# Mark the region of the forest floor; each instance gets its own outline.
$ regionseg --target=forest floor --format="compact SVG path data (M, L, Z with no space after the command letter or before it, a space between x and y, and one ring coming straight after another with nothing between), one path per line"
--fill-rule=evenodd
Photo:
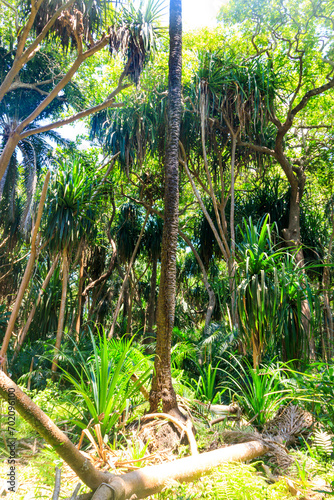
M181 485L176 483L170 485L162 492L149 498L149 500L190 500L200 498L214 500L273 500L298 498L300 500L319 500L333 495L329 486L334 479L333 464L318 462L307 454L294 452L296 458L300 465L281 475L272 476L265 459L251 464L237 463L227 464L216 469L210 474L193 483ZM60 460L57 454L41 440L33 438L18 441L16 475L18 482L18 487L15 493L6 491L6 475L8 471L8 465L5 453L1 453L0 476L0 497L10 500L23 500L52 499L55 481L55 467L61 468L61 489L59 499L69 498L73 492L79 480L70 468ZM121 473L134 468L129 466L111 472ZM84 493L90 491L83 485L79 493ZM182 454L188 450L185 445ZM125 458L128 451L123 449Z
M280 470L274 467L273 457L264 456L251 463L231 463L218 467L208 475L195 482L187 484L172 483L162 492L149 498L149 500L191 500L201 498L211 500L280 500L297 498L301 500L319 500L334 496L334 465L333 454L325 456L317 452L302 438L294 447L289 449L290 467ZM17 500L52 499L55 482L55 467L61 468L61 489L59 499L63 500L71 496L79 480L73 471L62 461L54 450L41 439L21 417L16 415L16 436L17 440L16 457L16 467L17 489L15 493L6 491L9 455L7 431L4 420L0 418L0 497L9 500ZM99 458L92 444L85 441L82 447L90 456L95 466L119 474L147 465L180 458L189 454L189 448L186 444L163 442L161 448L157 449L154 436L150 436L146 446L139 445L142 436L138 432L138 426L131 424L128 429L123 429L118 442L108 447L103 446L106 452L104 456L108 463ZM235 434L236 426L238 432L249 431L249 426L243 430L241 422L224 421L210 429L203 423L198 422L196 439L200 453L233 443L221 437L228 431ZM79 443L79 436L75 427L69 425L68 414L69 408L58 402L56 394L47 389L36 394L34 398L49 415L67 434L74 443ZM6 403L0 403L0 417L7 414ZM81 486L80 493L89 492L86 486ZM155 424L151 423L149 427L153 428Z

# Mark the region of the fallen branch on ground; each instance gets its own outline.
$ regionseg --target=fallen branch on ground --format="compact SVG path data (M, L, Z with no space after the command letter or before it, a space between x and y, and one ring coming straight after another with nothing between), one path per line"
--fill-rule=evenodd
M179 459L172 462L147 467L113 478L108 485L103 484L97 489L91 500L128 500L132 498L141 499L159 492L169 484L174 481L181 482L191 482L210 472L214 468L224 463L229 462L244 461L256 458L266 453L270 448L262 442L256 441L252 441L246 443L234 445L198 455Z
M146 467L118 476L97 470L88 459L84 457L68 438L36 404L25 394L19 388L4 372L0 371L0 396L8 401L8 394L15 395L15 407L22 417L32 425L47 442L53 446L55 450L68 464L84 483L94 490L93 500L125 500L136 497L138 500L159 492L172 481L183 482L191 482L208 473L214 468L228 461L244 461L256 458L269 451L269 447L265 442L256 440L223 448L202 454L198 454L166 463ZM91 498L88 493L84 498ZM173 418L168 415L169 419Z

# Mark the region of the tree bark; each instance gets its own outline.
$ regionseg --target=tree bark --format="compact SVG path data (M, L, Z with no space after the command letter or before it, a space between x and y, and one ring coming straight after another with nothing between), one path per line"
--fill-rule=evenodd
M24 295L30 281L31 276L36 258L37 252L36 242L40 224L44 206L47 192L47 189L50 177L50 171L48 171L45 178L37 213L36 222L33 229L31 244L31 253L27 265L18 293L9 321L0 352L0 356L5 357L9 343L19 311Z
M77 344L79 341L80 330L81 324L82 301L83 296L82 295L84 280L84 250L83 248L81 252L80 263L79 275L78 294L78 305L75 329L76 334L75 334Z
M327 255L324 263L325 265L323 273L322 283L324 306L324 319L326 336L325 349L326 362L332 358L334 354L334 335L333 318L332 311L330 305L330 299L329 295L330 287L330 269L329 269L333 245L334 233L334 218L333 205L331 208L331 216L332 230L329 243Z
M177 408L176 395L172 385L171 370L171 348L172 332L174 324L176 284L176 260L178 229L179 179L178 170L179 161L178 157L181 114L182 42L182 0L170 0L170 19L169 26L170 42L169 65L168 100L167 139L165 153L165 183L164 206L164 220L161 256L161 273L157 307L157 335L155 361L155 367L150 395L150 413L157 413L160 400L165 414Z
M139 247L140 243L142 239L148 218L150 211L148 210L139 236L128 267L127 272L124 278L123 283L119 295L118 302L117 302L114 314L113 321L108 337L109 339L113 337L117 320L121 305L125 288L127 284L132 267Z
M83 482L89 487L94 490L103 482L107 482L110 475L101 472L94 468L90 461L81 454L68 438L53 422L11 379L0 370L0 396L7 401L10 394L10 400L15 400L15 409L55 450L61 458L63 458Z
M56 258L55 258L51 267L42 285L36 302L33 306L30 313L27 321L23 328L18 337L16 346L13 347L15 351L11 362L13 363L19 353L24 341L26 335L28 331L35 314L36 310L40 303L43 295L57 266L59 258L59 254L57 254Z
M57 370L57 354L59 351L63 334L64 323L65 319L65 313L67 293L68 279L69 275L68 254L68 250L66 245L62 253L62 292L61 301L57 331L55 349L55 355L52 364L51 370L54 376Z
M155 297L156 293L157 273L157 267L158 259L153 257L152 264L152 271L150 283L150 291L149 298L147 316L148 314L147 325L147 330L146 337L151 337L153 333L153 329L155 322L155 304L156 302Z
M161 491L172 482L191 482L211 472L214 468L227 462L234 462L250 460L259 457L269 451L268 446L261 442L257 441L251 441L246 443L234 445L204 453L153 466L149 466L114 478L109 484L109 486L101 485L93 495L92 500L128 500L132 498L142 499Z

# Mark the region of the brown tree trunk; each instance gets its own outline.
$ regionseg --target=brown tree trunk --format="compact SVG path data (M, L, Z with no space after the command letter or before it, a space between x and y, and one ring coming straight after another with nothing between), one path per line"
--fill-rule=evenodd
M334 333L333 318L332 311L330 305L330 271L329 267L330 263L333 245L334 233L334 220L333 205L332 207L331 216L332 228L332 232L330 238L327 255L324 263L325 265L323 273L322 286L323 291L324 309L324 318L326 337L325 346L325 353L326 361L331 359L334 354Z
M84 251L83 249L81 253L80 264L79 276L78 295L78 305L76 321L75 328L76 336L76 340L77 344L79 342L79 338L81 323L82 301L82 296L84 280Z
M132 319L133 303L135 291L135 284L136 283L132 282L129 297L129 303L127 320L126 331L125 333L130 335L131 337L132 333Z
M58 263L59 258L59 254L57 254L56 258L55 258L49 271L42 285L36 302L33 306L27 321L20 333L17 339L16 347L15 345L14 348L15 351L11 362L13 363L17 356L23 344L25 338L30 326L35 314L36 310L40 303L43 295L55 270Z
M31 251L29 259L18 293L9 321L0 351L0 356L5 357L18 313L26 290L30 281L37 254L36 242L40 224L46 197L48 184L50 177L50 171L48 171L46 175L40 200L35 224L32 232Z
M262 442L256 441L250 441L248 442L234 445L212 451L175 460L171 462L147 467L119 476L115 476L108 486L102 485L93 495L92 500L117 500L142 499L162 491L166 486L180 482L190 482L195 480L210 472L220 465L227 462L234 462L250 460L259 457L269 451L269 447Z
M306 180L306 176L301 167L295 169L296 173L294 180L289 179L291 190L290 196L289 219L289 223L288 228L283 229L282 234L286 244L289 247L295 248L297 252L295 256L295 261L299 267L303 267L305 263L301 240L300 217L300 204L304 189ZM315 345L315 341L311 330L310 319L311 321L310 307L307 300L303 300L301 310L301 321L307 340L306 351L311 360L316 360Z
M102 482L107 482L108 475L97 470L88 459L84 457L68 438L52 421L26 394L22 392L18 386L7 376L0 369L0 396L7 401L10 394L10 400L15 400L15 410L53 447L60 457L63 458L84 483L92 489L96 489Z
M158 409L161 400L164 413L177 409L176 395L172 385L171 370L171 348L172 332L174 324L176 284L176 255L177 249L178 227L179 181L178 169L179 161L178 157L181 114L181 88L182 66L182 0L170 0L170 21L169 25L170 41L169 66L167 139L165 153L165 183L164 206L164 220L161 256L161 273L157 307L157 335L155 361L155 367L150 395L150 412L155 413Z
M155 297L156 293L157 273L157 267L158 259L153 257L152 264L152 271L150 283L150 292L148 305L147 312L147 332L145 338L149 341L150 337L152 337L154 324L155 324L155 301L156 303Z
M65 317L65 312L67 293L68 279L69 275L68 256L68 251L67 247L64 247L62 255L62 292L58 323L56 339L55 350L55 355L52 364L51 370L54 376L57 370L57 355L59 351L63 334L64 323Z

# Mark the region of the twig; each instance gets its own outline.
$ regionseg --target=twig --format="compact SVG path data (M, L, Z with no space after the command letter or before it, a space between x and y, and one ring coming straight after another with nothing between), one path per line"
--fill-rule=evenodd
M81 486L81 485L80 481L76 486L70 498L70 500L75 500L77 499L77 495Z
M61 474L61 469L57 467L55 469L55 485L52 500L58 500L60 492Z

